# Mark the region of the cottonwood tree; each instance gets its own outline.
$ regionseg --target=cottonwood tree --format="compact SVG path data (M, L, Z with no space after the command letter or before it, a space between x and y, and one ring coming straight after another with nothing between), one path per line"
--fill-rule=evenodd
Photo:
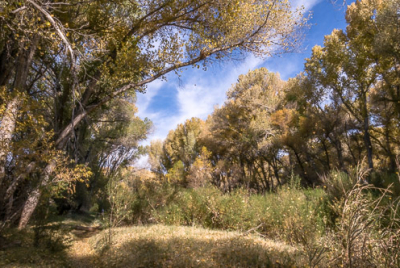
M237 183L245 185L250 188L256 188L267 190L273 189L273 181L279 183L278 166L276 165L278 153L272 141L275 134L275 130L270 121L270 117L279 107L283 97L283 89L285 84L280 78L278 74L272 73L265 68L261 68L240 76L236 84L232 86L227 93L228 99L221 108L217 108L207 121L207 125L209 134L209 138L205 137L205 143L209 151L213 153L214 163L218 163L218 160L226 162L220 173L224 173L230 178L238 180L232 184ZM233 183L228 178L228 183Z
M187 185L186 178L192 165L200 154L201 148L198 139L204 127L204 121L198 118L192 118L187 120L183 124L179 124L175 130L171 130L168 135L163 144L163 153L162 162L164 167L171 173L175 173L175 175L169 174L166 178L179 180L183 185Z
M360 129L363 133L364 141L364 147L367 153L368 164L371 169L374 167L373 162L373 149L371 139L371 129L370 131L371 115L370 106L367 97L376 80L376 75L375 66L373 61L362 47L353 39L340 30L335 30L331 35L326 37L323 49L317 46L313 48L313 54L311 58L307 63L306 68L313 75L319 75L319 81L321 86L334 94L333 98L338 97L351 115L357 120Z
M398 80L398 64L399 56L396 48L399 26L398 13L400 5L399 1L382 1L367 0L355 2L349 6L346 15L348 24L346 31L335 30L325 38L324 47L317 46L313 48L313 56L306 62L305 69L309 77L313 77L315 84L315 88L324 88L326 94L333 101L339 100L349 115L356 120L358 130L362 132L364 146L363 147L366 152L369 168L374 169L374 157L373 150L381 148L389 158L391 168L395 168L395 159L392 146L394 140L389 133L393 126L398 108L399 89Z
M156 140L152 140L147 148L149 160L148 161L150 165L150 170L156 175L158 179L162 179L167 170L163 164L164 160L163 141L158 139Z

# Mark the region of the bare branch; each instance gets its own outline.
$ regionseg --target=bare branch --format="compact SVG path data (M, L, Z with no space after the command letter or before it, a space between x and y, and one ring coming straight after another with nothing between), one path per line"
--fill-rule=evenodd
M59 36L62 40L66 46L69 52L71 59L73 72L74 71L76 70L76 60L74 52L70 43L61 29L59 25L53 18L49 13L33 0L27 0L27 2L31 3L33 6L43 14L44 14L47 19L52 25L56 31Z

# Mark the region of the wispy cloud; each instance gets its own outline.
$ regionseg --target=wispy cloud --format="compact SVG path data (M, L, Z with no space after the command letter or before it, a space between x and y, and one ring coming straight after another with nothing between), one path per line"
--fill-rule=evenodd
M297 8L303 6L305 11L309 11L316 5L323 1L327 1L325 0L293 0L292 3L292 7Z
M167 82L157 80L149 85L146 94L139 94L137 103L139 110L139 116L143 117L147 117L152 120L155 127L154 131L145 143L148 144L150 139L164 139L171 129L175 129L178 124L183 123L188 119L195 117L206 119L208 115L212 113L215 105L222 105L226 98L226 92L237 80L239 75L247 73L249 71L261 66L268 66L268 62L254 56L250 56L241 62L226 62L213 67L206 71L191 69L184 71L179 84L174 78ZM161 112L170 103L165 103L163 109L158 110L154 107L150 107L150 103L157 94L166 87L167 83L169 87L174 87L178 89L175 98L178 108L175 114ZM294 8L304 6L305 11L309 11L317 4L324 0L296 0L291 3ZM288 64L283 71L292 73L295 67ZM288 76L280 70L283 78ZM274 65L271 70L275 71Z
M154 96L156 96L159 91L162 87L166 85L167 82L162 80L158 79L148 85L148 86L145 93L138 93L137 98L137 105L139 109L138 114L138 116L142 117L146 117L147 116L146 112L150 103Z
M250 56L242 62L227 62L218 67L212 67L209 71L195 70L188 70L183 73L182 78L182 85L174 84L178 89L175 97L179 107L177 113L173 115L164 114L146 109L139 114L149 118L153 121L155 128L154 132L150 135L149 139L164 139L170 130L175 128L178 124L183 123L188 119L195 117L206 119L208 115L212 113L215 106L222 105L226 98L226 91L236 82L239 75L244 74L260 65L264 60ZM148 107L148 101L144 101L146 105L138 103L139 110Z

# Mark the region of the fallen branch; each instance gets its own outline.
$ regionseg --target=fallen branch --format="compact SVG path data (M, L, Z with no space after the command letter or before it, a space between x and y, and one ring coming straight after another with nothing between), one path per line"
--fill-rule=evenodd
M264 225L262 222L260 225L259 223L259 225L255 227L250 229L243 233L243 236L245 236L251 233L251 232L255 232L261 236L265 236L263 235L256 231Z

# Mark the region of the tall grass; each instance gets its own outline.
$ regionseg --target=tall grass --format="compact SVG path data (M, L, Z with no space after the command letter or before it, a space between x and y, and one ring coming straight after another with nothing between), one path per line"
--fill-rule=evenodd
M294 180L286 186L279 188L275 193L259 194L250 194L246 189L237 189L232 192L224 194L218 188L211 186L193 189L179 188L169 185L146 182L136 183L137 187L133 193L135 200L131 207L134 211L133 216L127 224L150 223L156 223L168 225L200 226L205 228L242 231L247 232L256 232L263 236L275 238L295 244L303 241L304 237L298 234L299 229L316 237L324 233L326 224L329 220L329 215L327 215L328 199L326 192L322 189L304 189Z

